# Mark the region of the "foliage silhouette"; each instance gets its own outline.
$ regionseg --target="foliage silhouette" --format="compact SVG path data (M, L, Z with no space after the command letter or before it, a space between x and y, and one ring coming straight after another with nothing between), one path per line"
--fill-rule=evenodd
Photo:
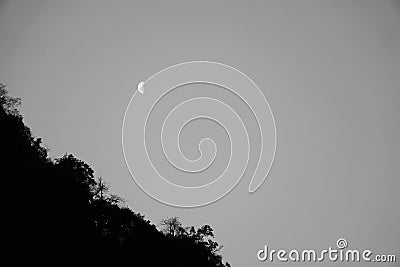
M66 154L60 158L53 160L48 157L48 150L43 146L40 138L35 138L28 127L24 124L23 119L18 110L21 100L9 96L4 85L0 83L0 110L1 170L4 195L8 195L7 215L5 219L7 225L4 229L13 234L9 244L11 252L18 252L15 262L24 261L56 264L60 262L71 261L79 265L88 261L91 266L111 260L115 263L121 261L129 262L132 266L175 266L228 267L230 263L223 263L222 258L218 253L221 247L214 240L213 230L208 224L199 228L182 226L176 216L162 221L163 230L159 230L141 215L124 206L121 198L108 192L108 187L102 178L95 178L93 169L89 165L70 154Z

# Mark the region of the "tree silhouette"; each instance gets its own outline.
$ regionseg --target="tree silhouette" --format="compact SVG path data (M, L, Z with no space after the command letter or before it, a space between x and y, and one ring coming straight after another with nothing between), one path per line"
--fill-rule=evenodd
M102 265L111 260L114 266L117 261L129 262L132 266L175 266L228 267L230 263L224 263L219 253L221 247L214 240L213 230L208 224L199 228L183 226L176 216L161 221L162 232L142 215L125 206L122 198L109 193L107 184L101 177L95 178L93 169L86 163L70 154L66 154L54 160L49 158L40 138L35 138L28 127L24 124L22 116L19 112L20 99L9 96L4 85L0 83L0 144L1 150L0 157L4 196L7 200L4 230L13 234L8 243L9 250L17 254L13 259L33 263L50 263L57 266L61 260L64 264L69 260L76 264Z
M163 226L164 229L163 230L164 234L174 237L181 235L185 231L181 224L181 223L178 218L179 217L172 217L170 218L161 220L161 221L160 225Z
M21 104L21 99L8 96L8 93L5 85L0 83L0 104L2 108L3 112L7 113L5 114L10 114L15 116L19 116L19 112L18 109Z

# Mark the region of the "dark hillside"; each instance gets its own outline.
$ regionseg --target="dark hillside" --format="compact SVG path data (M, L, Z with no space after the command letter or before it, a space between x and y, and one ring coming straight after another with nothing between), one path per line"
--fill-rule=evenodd
M89 262L89 266L111 260L114 264L118 261L123 260L134 266L228 266L218 253L220 246L213 240L214 236L212 227L205 225L197 229L193 227L183 227L177 219L173 217L162 221L163 231L159 230L141 214L136 213L124 205L122 199L110 193L102 178L96 178L93 170L89 165L70 154L54 159L49 158L40 138L35 138L28 127L24 124L22 115L18 111L20 100L8 96L4 85L0 85L0 108L1 172L3 195L6 201L6 212L2 218L6 222L5 235L11 235L7 248L15 263L23 261L30 262L45 262L57 266L61 263L72 261L77 265Z

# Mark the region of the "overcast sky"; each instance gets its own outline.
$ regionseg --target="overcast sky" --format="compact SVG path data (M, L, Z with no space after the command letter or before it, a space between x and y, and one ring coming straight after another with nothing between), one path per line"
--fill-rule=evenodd
M352 248L369 249L381 253L399 253L400 243L399 221L400 155L400 1L111 1L0 1L0 81L6 84L11 94L22 98L22 115L37 137L42 137L53 158L68 152L87 162L109 183L113 192L124 197L132 209L143 214L154 223L169 216L179 216L185 225L209 224L214 228L217 240L223 245L222 254L233 266L266 266L257 260L256 253L266 244L275 249L324 249L335 246L336 239L344 237ZM183 209L166 206L147 196L132 180L125 164L121 146L121 130L124 111L138 83L160 70L174 64L193 60L210 60L228 64L244 72L256 82L268 99L275 117L278 135L278 145L275 163L267 180L256 194L247 194L248 181L243 181L226 197L212 205L195 209Z

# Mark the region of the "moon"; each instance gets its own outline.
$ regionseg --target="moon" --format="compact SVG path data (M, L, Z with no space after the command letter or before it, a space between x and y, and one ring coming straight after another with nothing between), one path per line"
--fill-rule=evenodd
M138 84L137 89L141 94L144 94L144 81L142 81Z

